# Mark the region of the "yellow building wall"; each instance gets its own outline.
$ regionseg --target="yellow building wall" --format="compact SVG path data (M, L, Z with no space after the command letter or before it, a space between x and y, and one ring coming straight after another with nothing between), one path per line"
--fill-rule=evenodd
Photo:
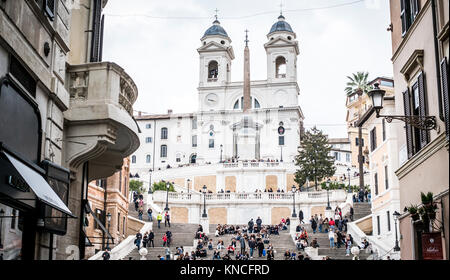
M276 224L280 223L282 218L286 218L285 219L291 216L291 212L290 208L286 207L273 207L271 211L271 222L272 224Z
M278 187L278 180L277 176L273 175L267 175L266 178L266 190L269 190L271 188L274 190L272 191L276 191Z
M314 206L312 207L311 208L311 214L313 217L316 213L319 217L320 215L325 216L325 210L326 206ZM304 218L309 220L309 217L306 217Z
M188 209L185 207L172 207L170 208L171 216L171 222L174 223L188 223Z
M295 179L295 175L293 174L287 174L286 177L287 190L288 192L292 190L292 186L295 185L298 191L299 189L299 185L293 180Z
M236 192L236 177L234 176L227 176L225 179L225 191Z
M216 191L216 176L214 175L210 175L212 176L198 176L194 178L194 190L198 191L202 191L203 186L206 185L208 191L212 191L214 194Z
M208 215L210 224L227 224L227 209L225 208L211 208L209 209L208 210Z

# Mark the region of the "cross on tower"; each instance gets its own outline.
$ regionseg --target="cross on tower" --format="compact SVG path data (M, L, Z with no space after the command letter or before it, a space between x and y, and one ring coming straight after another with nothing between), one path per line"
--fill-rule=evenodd
M219 11L216 7L215 12L215 19L218 20L218 11Z
M283 4L281 0L280 2L280 15L282 15L283 9Z
M246 29L245 31L246 35L246 39L245 40L246 46L248 46L248 41L249 43L248 36L248 32L250 32Z

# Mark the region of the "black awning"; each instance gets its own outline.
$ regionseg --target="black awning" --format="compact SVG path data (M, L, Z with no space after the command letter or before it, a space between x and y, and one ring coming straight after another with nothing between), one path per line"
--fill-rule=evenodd
M43 176L33 169L23 163L7 152L2 150L0 153L4 155L10 163L20 176L23 181L28 185L36 196L36 199L49 206L71 217L76 218L71 212L67 206L60 198L55 192ZM13 182L16 179L11 176L8 180L12 181L8 183L11 185L18 185Z

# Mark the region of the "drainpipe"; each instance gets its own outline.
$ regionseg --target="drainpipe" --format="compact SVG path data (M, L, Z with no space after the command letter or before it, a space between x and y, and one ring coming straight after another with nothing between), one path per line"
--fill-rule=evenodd
M433 28L434 49L435 55L435 64L436 70L437 88L438 97L439 113L439 118L443 121L445 121L445 118L443 114L442 103L441 83L441 79L439 55L439 48L437 36L437 25L436 14L437 16L436 10L437 12L436 5L436 1L432 0L431 3L432 8Z

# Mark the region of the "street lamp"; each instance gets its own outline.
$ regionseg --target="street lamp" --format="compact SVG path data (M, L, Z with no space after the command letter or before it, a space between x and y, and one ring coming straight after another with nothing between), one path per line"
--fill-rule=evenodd
M151 178L152 169L149 169L149 187L148 194L152 194L152 191Z
M168 206L168 195L170 187L170 182L166 182L166 191L167 189L166 194L166 205L164 210L167 211L171 210L170 209Z
M188 187L187 185L187 191L189 195L190 187L190 179L187 179L187 183Z
M403 116L399 115L380 115L380 111L383 107L383 102L384 96L386 92L379 88L379 83L374 83L374 89L368 92L368 96L371 98L373 107L375 109L377 118L384 118L390 124L394 119L402 121L408 124L421 130L430 130L437 129L436 117L432 116L427 116L407 115Z
M293 200L293 210L292 217L296 218L297 216L295 206L295 200L296 186L294 185L292 186Z
M222 161L222 156L223 150L223 146L221 143L220 148L220 164Z
M108 234L110 231L110 227L111 217L112 217L111 213L109 213L105 216L107 216L108 226ZM107 235L107 241L106 248L107 250L111 249L109 247L109 238Z
M2 238L3 222L3 217L5 213L3 209L0 209L0 249L3 249Z
M202 216L202 218L207 218L206 207L206 196L207 188L205 184L202 189L203 190L204 198L204 208Z
M348 193L351 193L351 180L350 173L351 169L349 168L347 169L348 173L348 178L349 176L348 181L349 179L348 188Z
M400 249L398 241L397 224L397 220L398 220L401 214L396 211L393 214L395 225L395 239L396 237L394 251L398 252L399 250L400 252Z
M330 205L329 196L330 180L329 178L326 183L327 191L327 205L326 210L330 210L332 209Z

